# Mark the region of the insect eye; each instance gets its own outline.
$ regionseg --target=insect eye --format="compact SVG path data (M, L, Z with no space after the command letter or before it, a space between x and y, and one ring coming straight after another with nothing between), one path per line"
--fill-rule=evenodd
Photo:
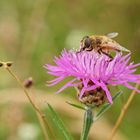
M84 43L86 48L89 48L91 45L91 39L89 37L85 39L85 43Z
M86 39L89 38L89 36L85 36L81 39L84 40Z

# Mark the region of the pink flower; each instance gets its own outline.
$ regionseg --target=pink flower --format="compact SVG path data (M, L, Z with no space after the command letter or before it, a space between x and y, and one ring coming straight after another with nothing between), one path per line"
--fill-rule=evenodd
M55 57L54 63L55 61L56 65L54 66L47 64L44 66L48 71L48 73L52 75L58 77L53 80L49 81L49 86L52 86L58 83L64 79L70 76L74 78L68 82L62 87L59 89L57 93L59 93L63 90L68 87L73 86L77 87L80 84L84 85L83 86L82 90L80 92L80 97L78 98L82 98L85 93L85 91L89 91L94 90L97 88L100 88L104 90L106 94L106 96L110 103L112 103L112 98L109 90L107 86L110 85L115 86L119 85L123 85L128 88L131 89L135 90L140 93L140 91L134 88L130 83L140 83L140 74L134 74L135 70L136 72L136 67L140 65L140 63L138 64L134 64L133 62L129 63L130 58L132 54L128 54L124 56L123 57L121 53L116 54L116 55L112 61L111 62L108 56L94 52L83 52L79 53L70 51L63 50L60 57ZM94 84L89 84L87 83L91 82Z

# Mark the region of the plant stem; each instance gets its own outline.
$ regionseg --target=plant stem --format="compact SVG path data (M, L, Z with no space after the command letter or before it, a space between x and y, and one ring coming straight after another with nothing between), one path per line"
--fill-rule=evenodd
M43 119L42 119L41 115L36 111L36 112L40 125L45 138L45 140L49 139L48 137L48 133L47 133L45 125L47 123L43 121L47 121Z
M84 120L83 129L81 135L81 140L87 140L88 139L88 135L93 122L93 113L91 108L89 107L87 107L87 108L84 115Z
M132 101L135 95L136 91L137 90L133 90L127 101L122 108L121 112L119 116L113 129L112 130L111 134L109 138L109 140L112 140L116 133L118 129L118 128L120 125L127 111L129 106L130 106L130 104ZM139 85L140 84L136 84L135 88L138 89Z
M45 140L48 140L48 135L46 130L45 125L48 127L49 127L46 120L45 121L45 116L41 111L40 109L35 103L29 95L28 91L24 86L22 83L22 82L18 77L16 74L14 74L10 68L6 66L5 68L10 74L18 83L23 90L29 101L35 110L37 114L38 118L39 121L42 128L43 133L45 138Z

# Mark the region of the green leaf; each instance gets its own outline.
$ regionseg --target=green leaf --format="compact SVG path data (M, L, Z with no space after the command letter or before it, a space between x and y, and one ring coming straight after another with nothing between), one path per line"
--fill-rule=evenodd
M86 110L85 108L79 105L71 103L67 101L65 102L68 103L70 105L79 109Z
M52 119L52 120L57 127L60 132L61 133L62 133L66 140L73 140L72 136L70 134L67 130L62 121L58 115L49 103L48 105L49 111L51 115Z
M102 115L104 113L110 108L112 104L108 103L107 103L104 105L103 106L98 112L94 118L93 122L94 120L94 122L99 119ZM117 93L113 96L114 97L112 98L114 102L122 93L122 91L121 91Z

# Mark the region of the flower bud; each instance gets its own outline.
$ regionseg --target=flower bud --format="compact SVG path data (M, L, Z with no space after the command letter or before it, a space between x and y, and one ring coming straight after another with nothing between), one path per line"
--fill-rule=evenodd
M93 90L87 91L85 91L82 97L79 97L82 89L83 87L82 83L81 85L80 83L77 88L78 90L78 95L80 102L81 102L86 105L91 106L89 105L94 105L98 107L104 104L106 100L106 95L104 90L100 87Z
M24 85L26 88L30 88L33 84L33 80L32 77L30 77L24 81Z

